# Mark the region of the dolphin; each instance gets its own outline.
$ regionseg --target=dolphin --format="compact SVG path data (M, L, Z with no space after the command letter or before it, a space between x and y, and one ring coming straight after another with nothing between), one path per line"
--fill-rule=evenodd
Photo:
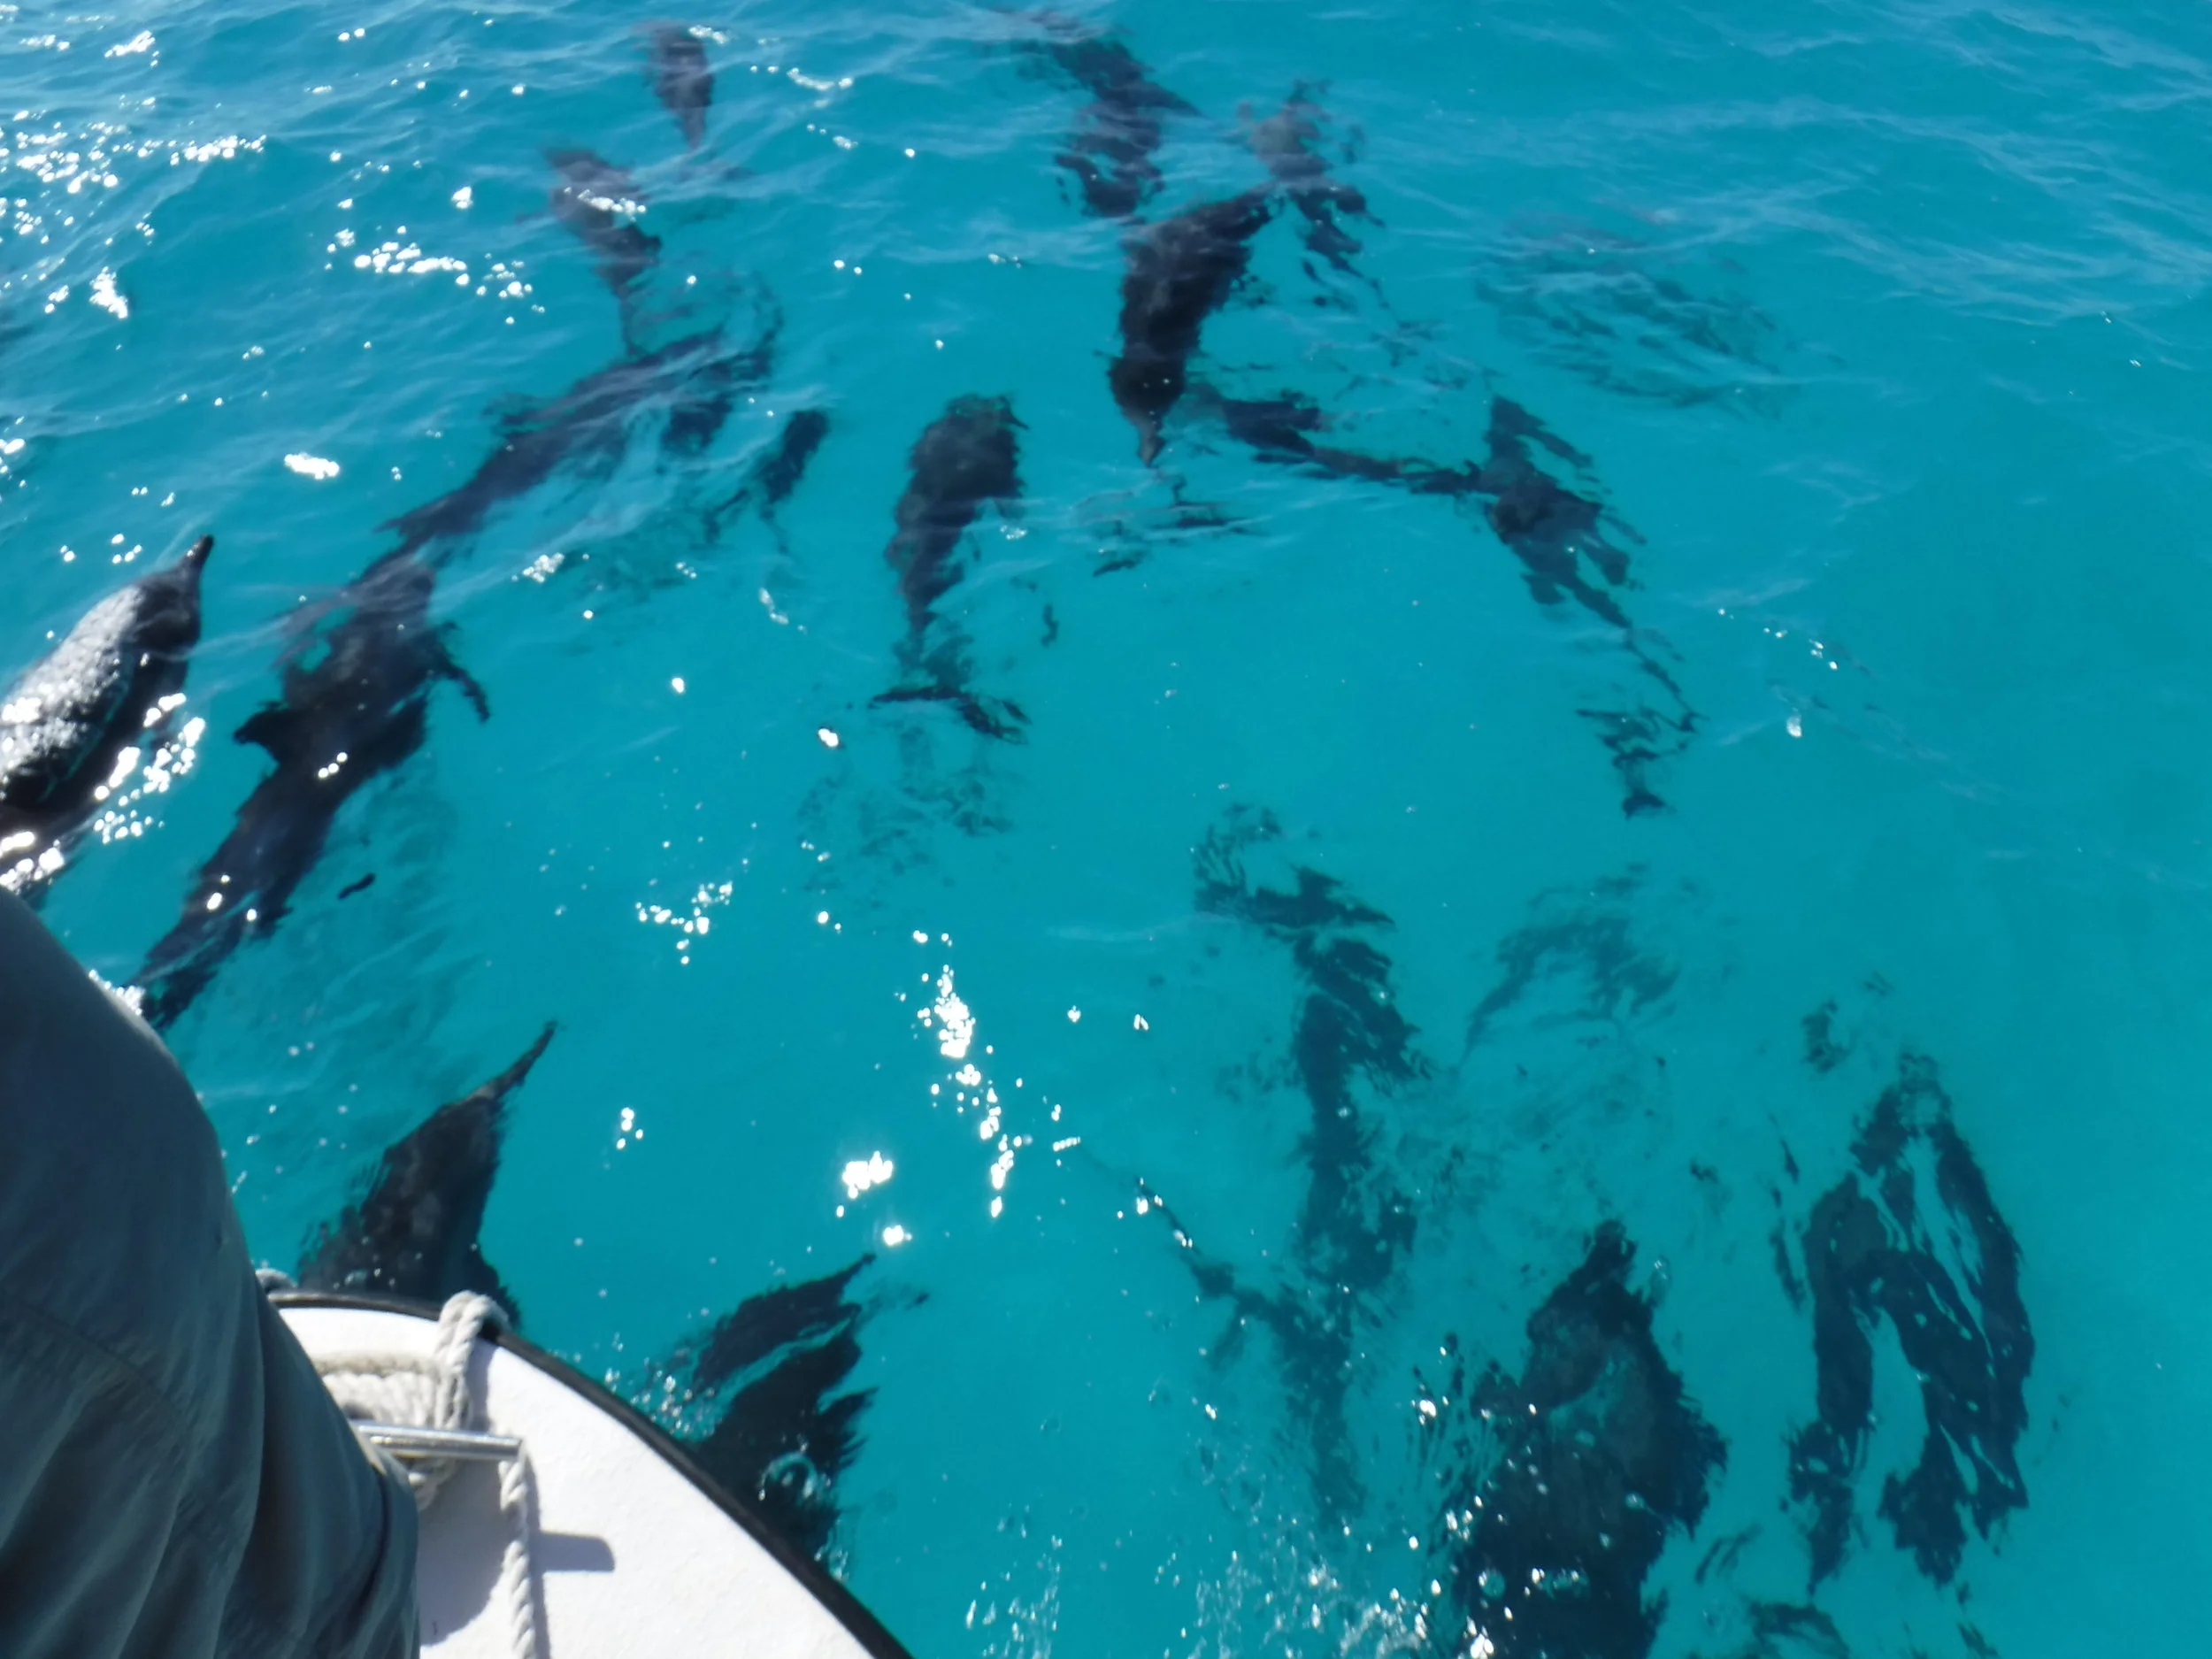
M214 538L203 534L174 565L142 578L97 602L48 654L25 670L0 699L0 881L22 886L59 869L65 843L81 830L109 792L119 764L146 745L180 701L190 653L201 634L200 579Z
M703 42L687 27L664 22L644 28L649 58L647 74L657 98L677 121L689 150L697 150L704 138L706 115L713 99L714 78L709 67Z
M964 395L949 403L944 412L924 430L909 452L910 482L895 508L895 532L885 557L897 574L908 616L910 640L918 641L933 619L934 604L962 578L956 554L986 501L995 502L1002 514L1015 513L1021 491L1016 430L1020 425L1007 398Z
M871 701L876 707L902 703L940 703L952 706L967 726L984 736L1011 742L1025 741L1020 727L1027 724L1028 717L1020 705L1008 699L980 696L956 681L965 677L965 664L941 655L932 659L947 683L933 682L896 687L878 695Z
M1397 486L1416 493L1458 497L1479 494L1482 483L1474 466L1447 467L1415 457L1378 456L1316 441L1327 428L1327 419L1317 403L1302 394L1288 391L1271 398L1229 398L1203 385L1193 387L1189 395L1193 404L1218 418L1230 437L1251 449L1256 458L1265 463L1300 467L1312 473Z
M1676 1530L1692 1534L1706 1512L1713 1475L1726 1465L1726 1445L1688 1394L1655 1340L1652 1300L1628 1286L1636 1248L1617 1221L1599 1226L1585 1257L1526 1321L1529 1356L1517 1380L1494 1363L1471 1379L1455 1356L1448 1378L1421 1388L1430 1456L1442 1450L1445 1517L1428 1542L1448 1609L1483 1638L1478 1646L1505 1659L1571 1654L1587 1659L1646 1659L1656 1633L1664 1597L1646 1598L1643 1584Z
M742 482L730 498L709 515L710 533L718 534L723 518L749 504L772 528L776 527L775 512L798 488L812 458L831 429L828 413L817 408L797 411L787 420L774 444L759 456L748 469Z
M1160 187L1161 176L1152 159L1163 139L1163 117L1198 113L1186 100L1152 81L1147 69L1120 40L1056 14L1041 13L1037 19L1046 31L1043 40L1029 46L1093 96L1056 161L1076 180L1087 214L1110 219L1128 219Z
M1578 559L1586 557L1609 586L1618 587L1628 580L1627 557L1604 535L1602 504L1563 485L1537 464L1532 443L1583 467L1589 458L1564 443L1520 405L1502 396L1493 399L1486 457L1455 468L1422 460L1375 456L1316 441L1328 423L1317 403L1297 393L1264 399L1228 399L1206 388L1205 402L1232 437L1248 446L1262 461L1300 466L1312 472L1395 485L1417 493L1480 500L1488 525L1522 564L1524 578L1538 603L1551 607L1571 596L1594 616L1626 632L1632 626L1626 614L1609 593L1581 574Z
M1502 396L1493 399L1487 437L1488 452L1477 476L1481 491L1492 498L1487 515L1494 530L1522 563L1530 590L1541 604L1555 604L1569 594L1594 616L1624 630L1631 626L1617 603L1579 574L1578 557L1587 559L1609 586L1618 588L1628 580L1628 557L1603 534L1601 504L1560 484L1537 464L1532 443L1578 468L1587 468L1590 459L1555 435L1523 406Z
M834 1485L860 1448L859 1419L873 1394L872 1387L838 1394L863 1357L857 1337L868 1310L848 1295L850 1283L874 1258L865 1253L841 1271L815 1279L779 1286L748 1299L702 1335L680 1345L664 1367L682 1402L728 1395L711 1427L686 1437L692 1455L707 1472L734 1495L755 1503L788 1540L816 1559L827 1548L838 1516Z
M408 557L437 544L449 549L480 531L495 508L537 488L573 458L603 469L615 465L629 442L633 420L641 408L664 404L669 413L660 438L664 454L680 458L702 453L728 419L740 388L764 380L772 365L780 323L772 314L764 332L743 347L733 346L719 327L687 335L654 351L627 356L590 374L545 403L514 409L500 418L495 447L462 485L380 526L400 535L398 553Z
M743 493L764 518L772 521L775 511L795 492L812 458L830 430L830 419L825 411L808 408L794 413L787 422L776 447L749 469Z
M1538 448L1583 469L1590 458L1561 440L1521 405L1502 396L1493 399L1485 458L1455 465L1373 454L1325 442L1328 419L1314 400L1294 391L1260 398L1232 398L1201 382L1190 388L1187 401L1264 463L1294 467L1314 475L1359 480L1471 504L1517 560L1532 597L1548 610L1571 598L1589 613L1622 632L1625 648L1642 673L1663 689L1673 709L1654 708L1639 699L1626 708L1586 707L1576 712L1594 725L1624 785L1623 811L1632 817L1665 808L1649 783L1651 768L1681 750L1699 719L1669 669L1640 641L1626 611L1609 589L1629 583L1628 557L1608 536L1603 504L1561 483L1538 463ZM1588 559L1600 580L1584 575L1582 559Z
M1374 220L1362 191L1333 179L1318 149L1327 115L1312 101L1308 85L1300 83L1277 113L1246 126L1247 143L1306 221L1302 235L1308 250L1345 274L1356 275L1349 257L1362 247L1341 226L1339 214Z
M875 703L938 701L954 703L970 726L987 735L1010 739L1017 734L1001 708L1019 721L1019 709L976 698L964 687L964 667L956 639L931 648L928 639L937 603L964 575L959 553L964 539L987 500L1005 517L1017 515L1021 490L1016 430L1021 426L1006 397L970 395L956 397L918 438L910 453L910 481L895 509L895 531L884 556L896 575L908 620L908 634L900 655L918 680L881 694Z
M1189 359L1198 349L1204 319L1225 304L1249 266L1251 241L1274 212L1271 192L1252 189L1232 198L1202 203L1133 233L1126 240L1119 328L1124 348L1110 365L1109 380L1114 401L1139 434L1139 457L1149 465L1163 449L1162 422L1187 389Z
M1852 1149L1855 1165L1816 1202L1801 1231L1804 1283L1810 1291L1817 1414L1790 1439L1790 1496L1808 1512L1811 1586L1836 1573L1855 1535L1855 1490L1866 1470L1876 1417L1877 1338L1885 1324L1905 1371L1913 1376L1924 1432L1913 1468L1885 1477L1877 1512L1932 1584L1949 1585L1962 1562L1969 1518L1982 1537L2029 1500L2017 1449L2029 1421L2024 1390L2036 1345L2021 1289L2022 1250L1956 1118L1933 1060L1909 1052L1862 1125Z
M1433 1074L1399 1004L1393 964L1371 937L1393 926L1388 917L1346 893L1340 880L1307 865L1287 864L1288 885L1265 885L1248 872L1248 856L1257 851L1282 868L1281 826L1271 813L1236 808L1194 850L1197 911L1240 920L1287 946L1301 983L1291 1041L1291 1072L1308 1105L1308 1128L1301 1141L1307 1186L1288 1259L1295 1272L1272 1292L1249 1286L1227 1263L1194 1254L1191 1263L1202 1297L1230 1301L1241 1322L1256 1323L1274 1337L1294 1414L1313 1452L1315 1498L1325 1517L1349 1513L1363 1501L1348 1411L1348 1386L1364 1343L1367 1310L1385 1290L1415 1241L1416 1215L1411 1199L1381 1153L1379 1116L1365 1108Z
M662 243L635 222L645 211L643 197L629 174L586 149L562 149L545 152L557 177L548 201L552 214L596 256L598 274L626 312L637 282L657 265Z
M508 1097L523 1084L556 1033L549 1022L529 1048L504 1071L465 1095L441 1106L418 1127L386 1148L358 1197L334 1220L321 1223L305 1248L295 1279L303 1288L388 1295L440 1303L460 1291L490 1294L513 1320L519 1317L515 1299L481 1253L479 1235L503 1147Z
M1642 674L1663 691L1665 703L1655 708L1636 695L1627 707L1585 706L1575 712L1594 727L1623 785L1622 810L1628 818L1664 810L1667 803L1650 785L1653 768L1686 749L1701 720L1671 670L1647 648L1612 590L1631 586L1628 555L1609 537L1604 504L1562 483L1539 463L1540 449L1580 471L1591 466L1590 458L1550 431L1525 408L1502 395L1492 399L1486 457L1471 471L1488 525L1520 563L1526 588L1540 604L1550 609L1571 598L1590 615L1621 631L1625 648ZM1599 580L1583 574L1586 560Z
M412 554L395 551L309 611L282 667L280 696L249 717L234 736L267 750L275 764L237 810L233 830L195 877L179 920L152 949L137 975L149 1022L164 1028L185 1010L240 942L274 929L301 882L319 860L336 814L360 788L411 757L426 738L429 694L442 680L458 684L483 718L489 710L481 687L455 662L448 646L449 627L432 622L428 610L436 572Z
M1394 485L1416 493L1479 501L1492 529L1520 562L1532 595L1548 608L1571 597L1592 615L1625 632L1632 627L1628 616L1607 588L1628 584L1628 557L1606 536L1603 504L1563 485L1538 463L1538 448L1583 469L1590 458L1557 437L1526 409L1505 396L1493 399L1483 459L1450 467L1415 457L1380 457L1317 441L1329 424L1319 405L1300 393L1285 392L1270 398L1231 398L1203 386L1193 388L1193 401L1263 462L1297 466L1314 473ZM1586 558L1607 587L1586 579L1579 566Z

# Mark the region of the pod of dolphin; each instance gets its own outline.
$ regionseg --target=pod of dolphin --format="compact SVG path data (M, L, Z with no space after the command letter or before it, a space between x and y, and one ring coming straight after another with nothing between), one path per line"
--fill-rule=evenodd
M620 167L574 148L549 151L550 213L587 250L621 315L625 355L543 403L502 414L491 451L462 484L383 526L396 541L357 577L288 618L276 695L236 729L270 761L135 978L150 1023L173 1024L242 946L278 928L351 796L421 749L442 685L488 720L491 704L431 615L436 581L497 510L563 475L611 468L652 417L667 455L698 455L772 371L782 322L772 296L752 290L749 328L712 296L661 282L661 242L637 225L638 187ZM1024 63L1088 95L1057 157L1079 211L1124 225L1118 338L1105 386L1149 468L1194 428L1220 434L1256 464L1449 502L1478 516L1548 611L1571 605L1617 635L1638 684L1624 707L1577 710L1599 731L1631 816L1665 810L1654 777L1699 726L1659 643L1630 618L1628 532L1593 490L1593 462L1513 399L1493 396L1482 456L1458 461L1377 454L1333 441L1328 411L1302 392L1233 396L1203 376L1205 326L1248 281L1255 239L1289 207L1316 277L1361 277L1352 224L1376 225L1363 192L1332 172L1329 117L1309 84L1241 130L1268 182L1148 219L1167 124L1200 119L1112 33L1045 12L1007 19ZM1695 1532L1728 1448L1654 1340L1652 1298L1630 1286L1633 1243L1609 1220L1527 1322L1528 1357L1517 1376L1493 1360L1472 1371L1448 1338L1422 1431L1442 1502L1428 1541L1439 1577L1439 1650L1641 1659L1664 1610L1644 1580L1671 1535ZM1850 1169L1772 1244L1785 1289L1810 1319L1818 1382L1816 1411L1789 1443L1788 1492L1807 1538L1809 1598L1864 1532L1855 1516L1871 1425L1875 1347L1883 1331L1919 1380L1926 1440L1915 1468L1884 1483L1875 1513L1931 1582L1952 1583L1968 1545L2028 1501L2016 1461L2033 1341L2018 1290L2018 1250L1929 1060L1911 1054L1864 1119ZM1286 948L1299 974L1291 1069L1313 1112L1302 1146L1309 1179L1291 1263L1265 1285L1213 1254L1152 1194L1202 1295L1229 1314L1217 1363L1256 1332L1274 1348L1324 1519L1352 1514L1363 1494L1345 1398L1371 1302L1415 1241L1417 1208L1381 1159L1362 1106L1434 1071L1394 1000L1385 917L1310 866L1270 887L1247 866L1282 837L1266 813L1233 810L1196 851L1196 904ZM0 880L33 901L64 871L121 775L168 732L182 697L214 538L204 535L176 562L103 598L0 699ZM657 1369L709 1470L756 1498L808 1549L826 1550L869 1392L844 1390L870 1307L849 1294L866 1256L834 1274L767 1290L679 1346ZM511 1065L386 1149L351 1201L305 1242L296 1273L303 1286L435 1299L477 1288L521 1310L477 1244L511 1103L555 1037L551 1025ZM944 606L966 575L980 515L1018 516L1021 419L1004 396L957 396L914 440L885 556L906 615L896 680L875 703L941 703L984 739L1021 742L1031 723L1019 704L972 688L970 643ZM1501 947L1502 979L1469 1025L1470 1049L1551 956L1578 955L1637 1007L1667 988L1588 919L1532 927ZM795 411L731 495L702 514L710 540L741 511L770 526L834 430L824 411ZM643 30L648 83L692 150L705 142L715 81L701 35L672 24ZM1841 1651L1833 1624L1810 1604L1752 1602L1753 1652ZM1839 1061L1829 1007L1807 1018L1806 1064L1824 1073ZM1740 1538L1716 1544L1699 1572L1742 1547ZM1216 523L1180 496L1187 526Z

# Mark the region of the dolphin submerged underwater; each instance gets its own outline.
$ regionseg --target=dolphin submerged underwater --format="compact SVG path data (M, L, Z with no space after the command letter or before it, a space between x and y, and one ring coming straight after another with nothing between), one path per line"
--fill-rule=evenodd
M526 1081L556 1033L549 1022L529 1048L503 1071L462 1097L440 1106L425 1122L385 1150L362 1193L335 1219L321 1224L303 1254L296 1279L303 1289L396 1296L438 1302L465 1290L491 1295L512 1318L518 1317L515 1299L480 1248L480 1231L503 1145L509 1098Z

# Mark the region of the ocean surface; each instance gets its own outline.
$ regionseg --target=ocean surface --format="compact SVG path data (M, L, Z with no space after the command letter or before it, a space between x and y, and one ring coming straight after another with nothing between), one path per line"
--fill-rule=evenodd
M233 740L355 578L405 548L457 675L422 686L427 735L345 802L298 882L166 1026L220 1133L254 1251L288 1269L398 1137L559 1028L511 1110L481 1239L534 1338L689 1427L677 1361L746 1299L859 1266L812 1398L852 1434L783 1460L827 1517L824 1557L919 1655L1970 1656L2193 1652L2211 1573L2211 779L2212 457L2212 23L2182 5L1130 4L1050 15L978 6L200 4L0 5L0 671L14 675L99 599L212 531L202 640L168 740L42 887L43 917L103 976L137 984L273 756ZM1210 299L1150 464L1109 379L1178 214L1240 197L1265 218ZM1020 497L931 509L920 439L1006 399ZM392 523L444 502L430 540Z

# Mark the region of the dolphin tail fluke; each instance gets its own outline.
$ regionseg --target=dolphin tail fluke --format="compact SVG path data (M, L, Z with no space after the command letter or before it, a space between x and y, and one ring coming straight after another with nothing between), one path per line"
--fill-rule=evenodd
M894 687L872 698L872 707L904 703L941 703L951 705L968 726L985 736L1008 742L1024 743L1029 718L1018 703L1007 699L980 696L958 687L934 682Z

